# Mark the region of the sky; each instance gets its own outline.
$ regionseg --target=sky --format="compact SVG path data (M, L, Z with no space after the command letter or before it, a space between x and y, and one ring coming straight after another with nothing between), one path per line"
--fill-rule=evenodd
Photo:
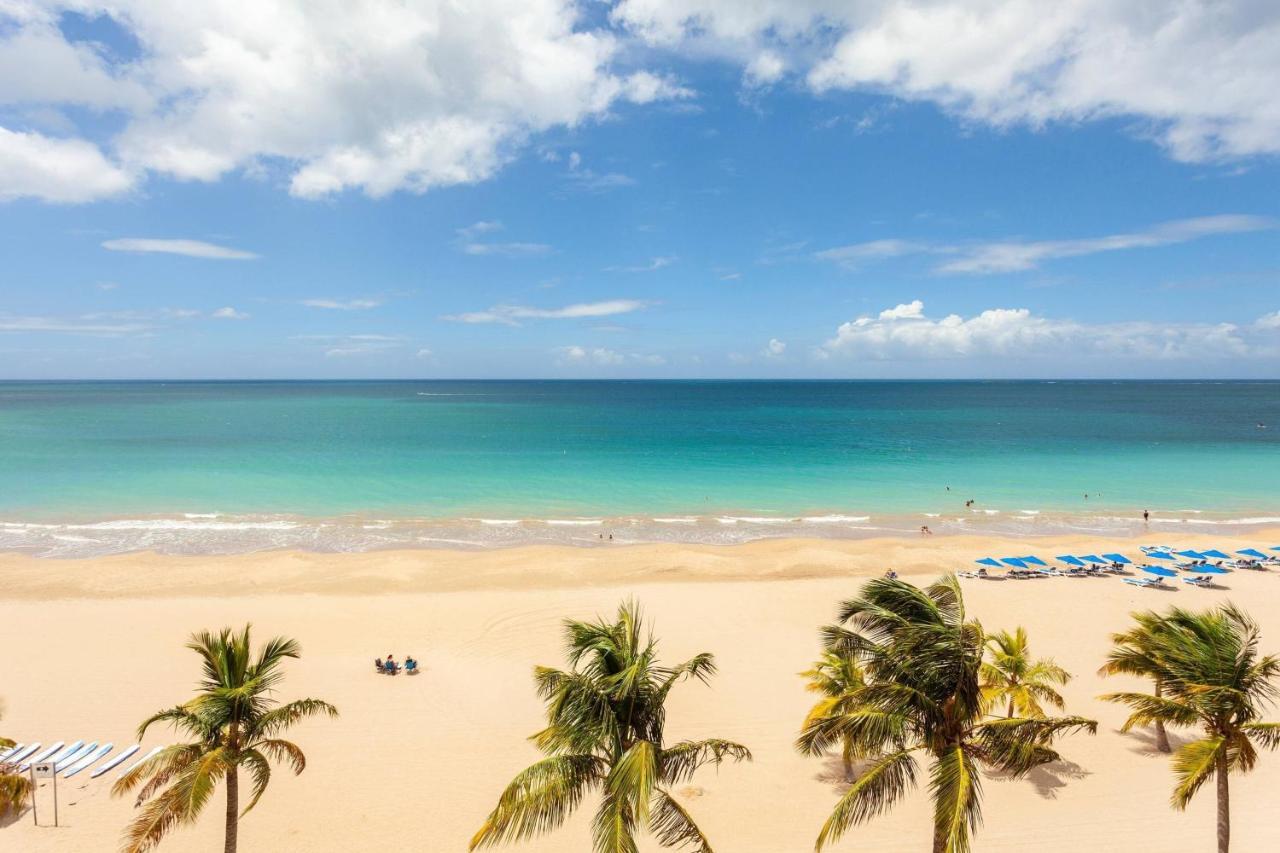
M1280 378L1280 4L1265 0L1111 2L1107 0L845 0L471 0L452 2L213 0L197 5L151 0L0 0L0 378L1189 378Z

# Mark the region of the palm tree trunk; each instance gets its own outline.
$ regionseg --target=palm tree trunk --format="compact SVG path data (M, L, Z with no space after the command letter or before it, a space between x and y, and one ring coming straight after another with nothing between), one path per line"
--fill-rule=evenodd
M1218 853L1228 853L1230 844L1230 819L1228 766L1226 752L1221 750L1216 760L1217 810L1217 845Z
M843 745L842 756L844 779L847 782L853 782L853 770L852 761L853 743L851 738L845 736Z
M1171 749L1165 727L1162 721L1157 720L1154 724L1155 728L1155 734L1156 746L1159 751L1165 753L1170 753ZM1162 679L1156 678L1154 684L1154 696L1157 698L1162 698Z
M947 837L945 833L940 830L935 829L932 849L932 853L946 853L947 847Z
M227 796L224 853L236 853L238 840L237 836L238 830L238 780L237 769L233 767L228 774L226 778Z
M1009 701L1008 707L1007 718L1013 718L1015 709L1014 704L1014 700L1011 698Z

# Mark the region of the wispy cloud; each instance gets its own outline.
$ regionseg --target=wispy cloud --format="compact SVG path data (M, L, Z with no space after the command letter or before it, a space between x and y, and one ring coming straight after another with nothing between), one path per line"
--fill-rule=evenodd
M1280 225L1275 219L1254 215L1225 214L1159 223L1145 229L1090 238L1030 241L1013 239L972 243L939 243L898 239L882 239L826 249L815 253L814 258L854 268L864 263L896 257L921 254L943 255L950 258L933 269L940 274L997 274L1032 270L1049 260L1144 248L1152 248L1183 243L1211 236L1252 232L1274 229Z
M327 358L340 358L367 354L395 349L404 346L406 340L401 336L397 336L372 333L342 335L295 335L290 339L308 343L320 347Z
M124 238L102 241L101 246L107 250L124 252L172 254L197 258L221 260L250 260L259 257L256 253L241 250L201 241L184 239Z
M475 324L492 323L519 326L522 319L568 319L610 316L638 311L648 306L648 302L630 299L616 299L590 303L578 303L550 309L516 305L498 305L482 311L443 316L444 320Z
M355 299L343 301L325 298L313 298L300 301L302 305L320 309L350 311L357 310L366 310L376 308L384 304L382 300L369 298Z
M614 266L606 267L604 271L609 272L639 273L656 271L672 265L679 259L675 256L656 256L646 263L634 265Z
M210 316L215 319L240 320L248 319L251 315L245 312L239 311L233 307L228 306L214 310Z
M26 316L0 313L0 333L51 333L107 337L117 337L145 333L153 328L151 324L140 322L102 322L91 316L84 316L68 318L41 316Z
M552 252L552 247L545 243L521 241L488 241L480 239L485 235L493 234L503 231L505 227L499 220L482 220L456 230L458 247L466 254L477 256L532 257L546 255Z
M575 151L568 156L568 168L565 174L566 186L570 189L588 193L602 193L611 190L636 184L636 180L625 174L617 172L598 172L583 165L581 155Z

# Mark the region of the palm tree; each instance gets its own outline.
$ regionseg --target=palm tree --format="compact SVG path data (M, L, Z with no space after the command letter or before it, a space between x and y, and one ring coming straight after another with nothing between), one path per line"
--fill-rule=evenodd
M1280 746L1280 723L1258 722L1262 710L1280 695L1273 680L1280 676L1280 657L1258 654L1259 628L1243 611L1229 605L1198 613L1174 608L1160 620L1160 627L1153 635L1152 658L1161 675L1164 696L1158 697L1143 693L1114 693L1101 698L1127 705L1132 712L1121 730L1161 721L1168 725L1200 728L1204 736L1180 746L1173 756L1173 768L1177 781L1171 798L1174 809L1184 810L1201 787L1212 778L1215 782L1217 797L1217 843L1219 853L1228 853L1230 840L1229 774L1233 771L1248 773L1256 763L1258 746L1272 750Z
M11 811L17 812L22 808L31 794L31 783L29 778L19 773L17 765L0 762L0 818L6 815ZM0 736L0 750L11 749L17 744L13 741Z
M111 792L119 796L141 785L136 803L143 811L127 830L123 853L137 853L154 848L176 825L194 823L220 780L226 782L224 853L236 853L238 820L255 806L271 781L271 761L287 763L296 775L305 769L305 755L295 743L277 737L293 724L320 713L335 718L339 712L329 703L316 699L301 699L279 706L271 695L284 676L280 666L286 658L299 658L301 649L296 641L282 637L272 638L253 656L249 625L237 634L228 628L215 635L205 631L193 635L187 647L202 657L203 676L197 696L183 704L157 713L139 725L139 740L153 723L165 722L190 736L190 742L169 746L137 766L116 782ZM244 767L251 779L250 799L243 811L239 811L239 769Z
M876 579L865 583L860 596L841 604L838 625L822 629L827 648L856 656L866 677L866 685L854 692L853 701L833 714L813 720L800 737L799 747L810 756L820 754L847 736L869 760L868 765L836 805L817 837L816 850L841 837L849 828L887 811L916 783L919 770L916 754L930 757L930 790L934 803L933 852L966 853L981 818L979 769L988 768L1016 777L1060 757L1050 746L1058 735L1074 730L1096 731L1096 722L1079 717L1020 717L989 719L984 715L980 676L986 638L980 623L966 618L961 591L954 575L946 575L923 590L896 579Z
M1136 624L1126 631L1112 634L1113 646L1107 657L1107 663L1099 669L1099 675L1108 676L1122 674L1152 679L1153 684L1153 696L1159 700L1163 695L1163 673L1155 658L1156 636L1163 625L1163 618L1151 611L1130 614ZM1170 753L1171 749L1163 720L1157 718L1153 721L1156 748L1161 752Z
M809 728L815 720L839 714L853 705L856 691L865 686L865 680L855 657L835 650L826 650L813 667L800 675L808 679L806 689L822 696L811 709L805 719L802 730ZM858 756L854 739L850 734L840 737L841 756L845 780L853 781L853 762Z
M636 829L645 825L663 847L691 845L701 853L711 853L710 845L689 814L670 793L670 787L690 779L698 768L726 760L751 760L747 747L719 738L664 745L665 701L674 684L693 677L705 683L717 671L711 653L702 653L672 668L659 665L653 636L642 637L642 617L635 602L621 604L614 622L565 622L568 671L539 667L534 672L539 695L547 703L548 726L530 738L547 756L518 774L500 796L498 804L470 842L470 849L524 839L561 826L589 791L598 791L602 798L593 823L593 848L596 853L634 853Z
M1016 712L1020 717L1037 717L1045 715L1040 703L1045 702L1060 710L1064 708L1064 701L1053 685L1065 685L1072 677L1051 658L1032 659L1025 629L1020 626L1014 632L1000 631L987 636L989 660L980 667L982 697L988 708L1007 702L1006 718L1013 718Z

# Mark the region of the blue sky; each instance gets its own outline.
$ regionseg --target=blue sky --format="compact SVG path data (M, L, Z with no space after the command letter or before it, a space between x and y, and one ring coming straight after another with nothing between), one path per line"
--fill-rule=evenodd
M479 2L451 9L428 2L390 16L386 4L341 5L261 3L255 16L226 1L183 20L156 3L113 4L115 18L42 2L0 7L0 68L38 72L0 75L0 378L1245 376L1280 376L1280 118L1272 97L1280 78L1280 13L1244 1L1215 16L1196 4L1172 4L1148 21L1097 13L1043 24L1032 5L936 2L927 14L903 4L763 3L749 11L708 0L603 4ZM1210 48L1231 58L1199 69L1194 58ZM984 38L1016 41L1018 49L987 51Z

